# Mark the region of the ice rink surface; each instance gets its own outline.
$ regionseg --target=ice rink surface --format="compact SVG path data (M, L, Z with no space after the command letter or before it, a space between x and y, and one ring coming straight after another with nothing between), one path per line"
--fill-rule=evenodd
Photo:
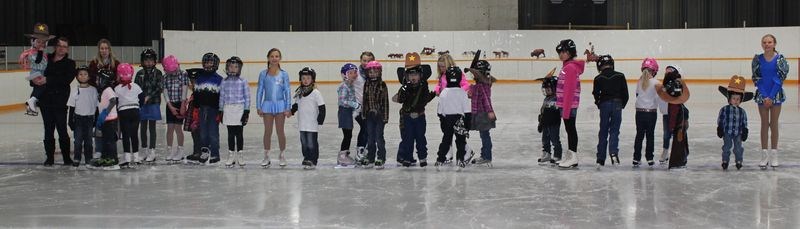
M319 85L327 104L327 118L320 134L320 165L313 171L302 171L296 117L287 120L288 158L290 165L282 169L276 166L277 155L273 153L273 168L263 169L256 164L261 160L263 122L254 114L245 128L246 168L230 169L219 166L167 165L164 161L164 124L159 125L159 165L116 171L95 171L58 165L52 168L43 167L41 118L24 116L22 111L0 115L0 194L0 227L81 228L136 228L191 227L235 228L244 227L278 228L800 228L800 136L793 131L800 129L797 101L797 85L786 85L787 99L781 117L781 167L762 171L757 165L760 155L758 113L753 101L744 104L749 119L750 137L745 144L745 165L742 171L720 169L722 140L715 135L717 113L726 102L713 84L689 84L692 96L687 105L690 110L689 142L691 151L687 169L668 171L665 166L631 168L631 161L635 131L633 94L624 112L620 141L621 166L606 166L598 170L594 166L599 113L593 102L590 83L583 83L578 117L580 166L576 171L537 165L536 160L541 154L541 135L536 132L536 118L543 98L539 84L496 84L493 89L493 102L498 118L497 128L491 131L494 147L494 168L470 166L459 172L449 166L437 171L432 165L442 136L436 112L437 98L427 108L427 133L430 167L398 168L394 162L399 141L398 116L399 104L391 103L390 122L385 129L388 166L385 170L363 169L334 169L341 136L336 121L336 85ZM661 121L659 116L655 140L656 158L661 150ZM221 126L221 155L227 156L226 130ZM480 141L477 132L473 132L468 144L478 152ZM395 92L400 85L389 84L390 91ZM562 141L566 149L566 136L562 126ZM187 134L187 149L193 144ZM273 147L277 147L277 138L273 136ZM62 158L56 154L56 164Z

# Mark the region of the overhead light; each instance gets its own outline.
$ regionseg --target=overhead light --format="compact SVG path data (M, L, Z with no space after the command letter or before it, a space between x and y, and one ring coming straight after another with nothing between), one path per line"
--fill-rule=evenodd
M593 0L591 1L595 4L599 4L597 5L602 4L603 4L607 1L605 0Z
M551 3L554 4L560 4L565 0L551 0Z

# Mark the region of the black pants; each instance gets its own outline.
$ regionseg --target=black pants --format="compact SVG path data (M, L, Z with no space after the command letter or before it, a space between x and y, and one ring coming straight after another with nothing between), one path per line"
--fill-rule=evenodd
M48 161L52 161L55 151L55 141L54 132L57 131L59 136L58 142L64 162L72 164L70 146L71 143L67 128L67 113L68 111L66 107L62 108L46 107L40 107L41 111L41 115L44 127L44 138L43 142L46 155Z
M198 129L191 131L191 135L193 143L193 154L200 154L202 146L201 138L200 136L200 132L199 127Z
M355 119L359 126L359 132L357 136L357 142L356 146L359 147L366 147L367 143L366 119L360 115L359 115L355 117Z
M116 141L118 140L117 131L118 120L114 120L112 121L106 121L101 128L102 132L102 142L103 144L102 149L101 158L106 159L111 159L118 160L117 150L117 146Z
M573 117L569 119L563 119L564 124L566 132L567 132L568 144L568 149L574 152L577 152L578 138L576 127L576 122L575 124L576 119L577 118Z
M455 135L456 151L456 159L463 162L465 154L466 136L464 135L455 134L454 127L458 119L461 119L462 115L447 115L445 116L439 115L440 123L440 127L443 133L442 141L439 146L439 149L437 155L437 162L445 162L447 153L450 150L451 144L453 141L453 136Z
M228 136L228 150L231 151L239 151L243 150L243 126L239 125L237 126L227 126Z
M340 148L340 151L344 151L349 150L352 137L352 129L342 129L343 137Z
M142 120L141 123L140 134L141 144L141 148L148 149L154 149L156 145L156 136L157 138L156 129L156 121L154 120ZM150 138L148 140L148 133L147 135L148 130L150 134Z
M120 130L122 137L123 152L130 153L139 152L139 140L136 134L139 126L139 109L128 109L126 110L122 110L118 112L119 114Z

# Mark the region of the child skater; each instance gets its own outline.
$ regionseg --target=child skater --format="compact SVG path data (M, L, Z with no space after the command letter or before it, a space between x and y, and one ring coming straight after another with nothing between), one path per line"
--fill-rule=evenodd
M56 37L49 34L49 29L47 25L42 23L36 23L32 34L25 34L26 37L30 38L31 48L22 52L19 58L19 62L23 68L30 71L26 78L33 89L29 98L26 102L26 115L36 116L39 114L36 110L38 98L44 90L44 85L45 81L44 72L48 64L48 60L45 51L46 50L48 41Z
M674 70L665 74L663 85L658 83L655 88L658 95L661 99L668 103L669 127L672 131L672 143L670 157L668 164L668 169L682 169L686 167L689 152L687 131L688 127L689 111L684 104L690 98L690 92L685 81L682 80L679 72Z
M540 165L545 165L549 163L551 165L556 165L555 162L560 160L562 153L562 148L560 140L560 128L561 124L560 113L560 108L556 106L556 93L557 77L553 76L551 72L547 77L540 79L543 81L542 86L542 91L545 97L538 118L537 132L542 133L543 152L541 157L537 160Z
M496 117L493 108L491 98L491 90L492 84L497 80L490 74L491 68L490 63L484 60L478 60L476 64L467 70L472 74L476 84L470 86L469 93L471 100L471 128L479 132L482 144L481 153L480 157L472 160L472 164L485 164L492 168L492 142L490 134L490 130L496 127Z
M92 137L95 115L98 105L98 90L94 87L89 74L88 67L84 65L78 68L76 78L79 84L76 90L71 91L67 104L69 108L69 116L68 121L69 127L73 130L74 146L74 154L73 167L79 167L82 155L87 166L93 156Z
M342 129L343 136L339 153L337 157L337 166L348 166L353 165L355 161L350 155L350 147L354 125L353 124L355 113L361 106L356 96L355 85L356 80L360 77L358 74L358 67L350 62L341 67L341 73L343 78L343 82L339 86L337 90L338 98L338 116L337 114L339 128Z
M198 118L199 126L200 141L194 143L200 145L200 153L193 154L187 157L187 160L195 163L202 164L208 163L214 165L220 161L219 148L219 106L220 94L219 90L222 82L222 78L217 72L220 60L216 54L212 53L205 53L202 58L203 69L197 74L196 83L193 93L194 101L194 105L198 110Z
M440 127L443 133L443 137L438 149L436 167L444 165L447 153L453 140L453 135L455 135L456 155L456 164L459 170L463 169L466 165L465 158L465 146L469 128L472 108L466 92L460 88L461 75L464 74L459 67L449 67L446 73L447 79L447 86L439 95L439 102L437 111L440 121Z
M118 98L118 107L120 124L120 130L122 138L124 158L120 166L123 168L130 168L130 164L141 165L141 160L139 156L138 149L139 140L136 134L138 129L140 120L140 102L139 98L142 93L140 86L132 81L133 75L133 67L127 63L123 63L118 66L117 73L120 80L119 84L114 89Z
M228 168L238 164L240 167L246 165L243 150L243 128L247 123L249 117L250 99L250 92L247 80L240 76L243 64L242 60L238 56L233 56L227 60L225 70L227 77L221 82L220 91L219 107L222 118L222 123L227 126L228 134L228 158L225 164Z
M558 83L556 92L557 100L557 104L561 109L561 116L563 120L567 135L568 145L568 150L558 163L560 168L576 168L579 163L578 152L577 148L578 144L578 138L576 126L577 109L580 102L580 76L583 72L585 68L585 62L580 60L574 60L577 54L575 44L571 39L561 40L556 49L563 66L558 76Z
M370 61L366 66L367 75L369 77L364 86L363 99L363 106L361 112L361 116L365 118L367 129L367 148L368 154L361 161L361 165L365 168L372 168L373 162L376 169L383 169L386 158L386 154L384 134L384 128L389 118L389 105L388 90L384 81L382 81L382 65L377 61Z
M298 113L298 124L300 131L300 136L302 152L304 158L302 162L303 168L307 170L314 169L317 164L319 156L319 149L318 136L319 126L323 124L325 117L325 104L322 95L315 85L316 74L315 70L309 67L305 67L298 73L301 84L295 91L294 100L296 103L292 105L292 114Z
M627 84L624 74L614 70L614 59L609 55L601 55L597 61L597 70L601 73L594 78L593 89L592 93L595 99L595 103L600 111L600 130L598 134L599 138L597 146L597 152L596 164L598 168L605 165L606 154L608 151L612 165L619 164L619 150L618 146L620 129L622 117L622 111L625 107L629 99Z
M642 73L637 84L635 105L636 107L636 133L634 145L634 150L632 166L637 169L640 165L642 146L642 141L646 139L645 158L649 166L654 166L654 132L658 115L657 111L659 98L655 90L655 85L659 83L655 77L658 71L658 66L657 61L653 58L647 58L642 62L641 69Z
M735 167L739 170L741 169L743 160L743 151L742 142L746 141L748 136L747 119L747 115L744 109L740 107L741 103L751 100L755 95L751 92L745 92L746 80L741 76L735 75L731 77L728 87L719 86L719 90L727 99L728 105L721 107L717 122L717 136L723 139L722 154L722 169L727 170L729 164L730 154L733 150L735 157Z
M116 83L116 76L120 74L113 74L108 71L100 71L97 80L97 85L102 92L98 106L99 111L95 126L95 137L101 138L102 146L102 151L100 156L92 159L91 164L89 168L97 168L105 170L120 170L117 152L117 143L118 137L117 133L118 119L118 113L117 109L118 99L113 87ZM133 69L128 65L131 75Z
M179 68L178 60L174 56L170 55L163 59L162 63L165 73L163 84L164 93L163 98L165 102L167 130L167 146L169 153L166 159L167 162L180 162L183 158L184 135L181 126L183 122L184 116L181 111L184 104L187 100L187 94L189 81L186 73ZM173 146L173 137L177 135L177 146Z
M163 89L163 73L155 67L158 58L156 52L151 49L144 49L140 56L142 69L137 72L134 82L142 88L142 98L140 98L140 106L139 110L140 114L141 126L140 133L141 147L145 152L145 162L150 163L154 163L156 159L156 154L155 150L156 142L156 121L161 120L161 113L160 108L161 96Z
M425 135L426 129L425 106L436 96L435 92L429 90L427 80L431 74L430 65L421 65L420 55L416 52L406 54L405 68L398 68L398 76L402 86L393 97L392 101L403 104L400 110L400 122L401 140L398 150L398 160L403 167L410 167L413 163L413 154L415 143L420 167L427 167L427 143Z

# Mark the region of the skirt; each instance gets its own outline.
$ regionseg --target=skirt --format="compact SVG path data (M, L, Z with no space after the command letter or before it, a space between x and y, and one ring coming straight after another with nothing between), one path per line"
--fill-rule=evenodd
M495 122L496 120L489 119L488 114L488 112L477 112L472 114L471 124L471 128L472 130L483 131L489 130L496 127L496 123Z
M160 108L160 104L148 104L140 107L140 120L162 120Z
M338 127L342 129L352 129L354 128L353 121L353 114L354 110L353 108L349 108L341 107L340 105L338 112Z
M223 110L223 116L222 123L227 126L240 126L242 125L241 120L242 117L244 112L244 105L242 104L231 104L229 105L224 105Z
M288 107L285 105L285 101L263 101L261 105L262 106L258 108L261 112L269 114L279 114L284 112L290 109L292 107Z

